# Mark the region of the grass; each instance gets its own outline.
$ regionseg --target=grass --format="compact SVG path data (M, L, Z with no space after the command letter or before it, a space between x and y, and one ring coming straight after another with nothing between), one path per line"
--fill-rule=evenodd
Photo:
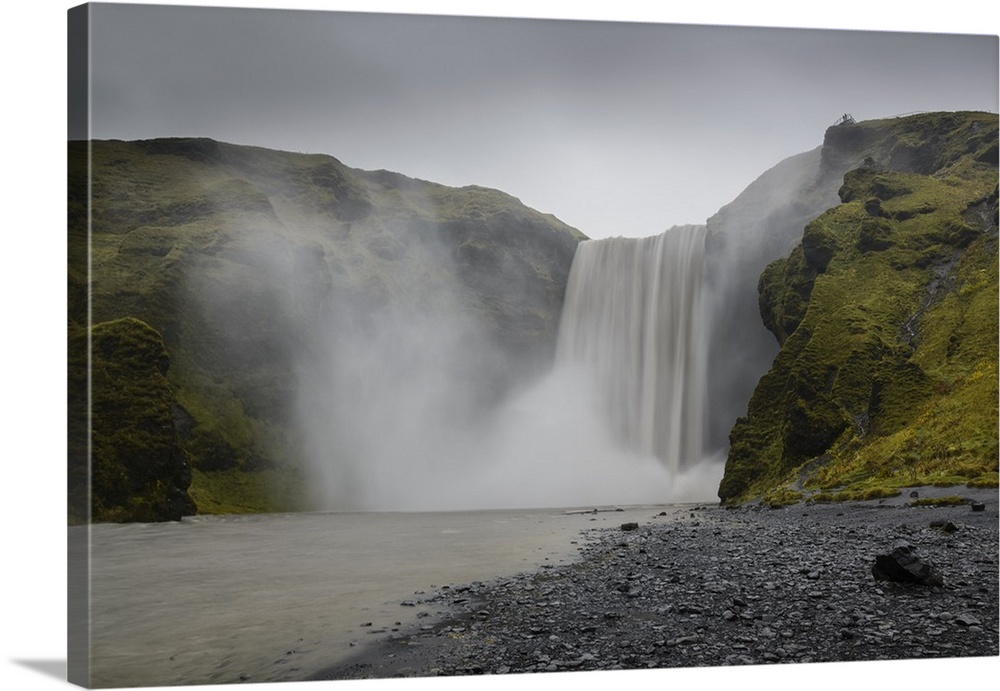
M189 492L198 506L198 513L210 515L241 513L273 513L313 509L309 504L303 478L298 473L276 470L266 470L255 472L243 472L238 469L232 468L227 470L207 472L195 469L192 473L192 481Z
M803 494L787 487L779 487L765 494L762 498L762 502L772 508L778 508L796 504L803 500Z
M967 482L966 486L970 488L996 488L1000 487L1000 479L998 479L998 473L994 472L986 473Z
M967 499L957 496L953 495L949 496L930 498L920 498L914 499L909 502L910 506L918 507L921 506L951 506L969 503Z
M809 496L807 501L818 503L853 501L865 501L897 497L902 493L899 489L894 488L875 486L877 487L865 487L849 488L834 492L822 491Z

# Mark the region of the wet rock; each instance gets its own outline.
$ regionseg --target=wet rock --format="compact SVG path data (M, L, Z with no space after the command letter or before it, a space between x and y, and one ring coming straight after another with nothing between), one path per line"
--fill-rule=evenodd
M877 555L871 569L872 575L876 581L888 581L933 586L940 586L944 584L944 580L932 564L923 560L918 556L914 547L905 541L896 544L888 554Z
M955 623L961 626L969 627L981 625L980 621L975 617L967 613L963 613L954 618Z
M635 522L626 522L628 523L623 523L620 527L622 531L633 531L638 529L639 525Z

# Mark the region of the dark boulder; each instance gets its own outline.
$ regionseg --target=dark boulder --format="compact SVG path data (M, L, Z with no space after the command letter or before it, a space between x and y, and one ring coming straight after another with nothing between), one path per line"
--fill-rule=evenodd
M914 547L908 543L902 542L896 544L888 554L877 555L871 570L875 581L888 581L935 586L941 586L944 582L942 577L932 564L923 560L917 555Z

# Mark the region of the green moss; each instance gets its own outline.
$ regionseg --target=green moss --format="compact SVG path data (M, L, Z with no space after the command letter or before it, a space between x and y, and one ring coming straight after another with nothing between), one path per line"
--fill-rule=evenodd
M821 218L805 226L801 244L805 263L817 273L823 273L834 256L840 249L838 234L835 229L826 224Z
M232 468L224 471L202 471L197 469L193 470L190 494L197 503L199 514L270 513L307 510L315 508L308 503L304 479L298 473L281 470L270 469L253 472L245 472Z
M173 395L165 376L169 365L169 357L159 334L146 324L132 317L95 325L90 332L91 415L90 422L91 455L90 464L91 520L97 522L178 520L181 516L194 513L197 508L187 492L191 479L187 458L180 446L173 418ZM70 480L82 481L86 477L74 472ZM71 488L71 497L81 491Z
M951 495L951 496L928 498L922 498L914 499L909 502L910 506L949 506L967 504L968 500L958 496Z
M861 222L858 239L855 245L858 251L865 253L873 251L881 251L894 246L892 225L888 220L881 218L864 218Z
M778 508L796 504L803 500L803 494L799 492L786 487L779 487L765 494L761 501L772 508Z
M835 492L820 492L812 495L807 499L811 502L823 503L849 501L867 501L897 497L902 493L898 488L877 487L861 487L849 488Z
M764 325L774 334L779 343L783 343L798 327L805 315L817 275L815 269L808 265L801 246L795 248L787 259L780 259L773 262L766 267L758 282L759 308Z

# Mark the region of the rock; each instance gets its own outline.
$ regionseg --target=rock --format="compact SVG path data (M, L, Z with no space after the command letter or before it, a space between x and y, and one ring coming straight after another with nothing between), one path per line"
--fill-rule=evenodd
M877 555L871 569L875 581L890 581L904 583L913 583L923 585L939 586L943 585L943 578L930 563L924 561L917 555L913 546L905 542L901 542L896 544L890 553Z
M981 625L980 621L969 613L964 613L954 617L954 622L959 625L969 627Z
M638 523L634 522L626 522L628 523L623 523L620 527L622 531L633 531L638 529Z
M971 510L974 512L985 512L985 503L981 502L973 502L971 505Z
M959 527L951 521L934 521L930 523L930 527L934 528L939 529L943 532L948 533L953 533L958 531Z

